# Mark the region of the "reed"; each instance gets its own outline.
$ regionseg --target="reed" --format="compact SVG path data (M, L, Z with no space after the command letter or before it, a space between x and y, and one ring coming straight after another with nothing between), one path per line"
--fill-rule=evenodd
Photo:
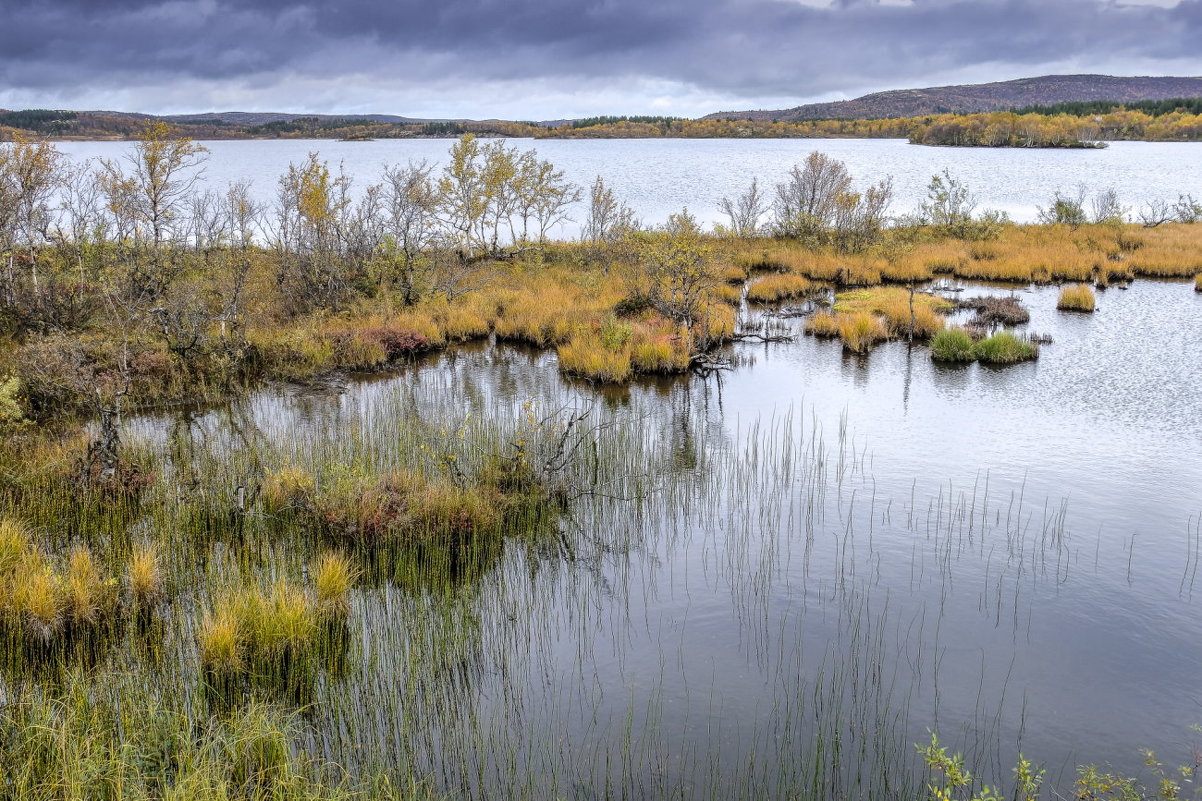
M1095 296L1093 291L1088 285L1079 284L1072 286L1065 287L1061 290L1057 303L1057 309L1062 311L1093 312L1095 308Z
M1194 282L1195 292L1202 292L1202 273L1200 273L1195 276Z

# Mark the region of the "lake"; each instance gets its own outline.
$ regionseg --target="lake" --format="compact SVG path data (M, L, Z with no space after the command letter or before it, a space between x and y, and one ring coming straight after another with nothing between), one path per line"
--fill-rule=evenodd
M1198 742L1202 585L1196 578L1202 533L1202 297L1187 283L1143 281L1102 292L1094 315L1058 313L1055 287L1016 290L1033 315L1026 329L1053 336L1038 361L1002 369L935 365L925 347L891 341L858 358L834 343L800 335L800 319L776 320L797 335L792 342L734 345L729 371L601 389L559 376L555 354L486 342L436 354L393 375L337 378L324 387L264 390L222 412L135 420L134 439L182 441L227 454L233 481L248 442L301 463L330 448L388 466L407 458L390 444L397 419L412 415L445 421L520 416L524 407L588 409L628 472L603 494L578 498L545 542L508 544L473 580L449 594L386 583L357 591L350 616L354 656L346 674L324 680L303 719L310 748L361 776L383 771L425 776L434 788L470 798L563 798L906 797L920 786L914 747L934 730L987 781L1005 781L1019 751L1047 766L1049 782L1064 789L1079 762L1106 762L1134 774L1149 746L1171 765L1190 763ZM889 151L931 161L909 168L917 177L951 158L1046 158L1062 167L1127 152L993 153L923 150L889 142L837 142L836 156L860 153L857 175ZM752 143L755 169L785 163L816 143ZM661 147L714 156L730 143L621 142L635 153ZM228 148L307 148L311 143L228 143L215 150L214 166ZM613 144L539 143L549 157L575 146L594 154ZM1151 161L1181 151L1172 146L1133 146ZM370 153L377 145L330 145L325 154ZM376 143L400 153L446 143ZM634 180L629 162L612 173Z
M1080 185L1092 193L1113 187L1122 203L1134 210L1147 201L1176 201L1180 193L1202 198L1202 151L1196 143L1114 142L1106 149L1040 150L929 147L910 145L903 140L807 139L696 140L656 139L648 140L511 140L517 149L533 149L562 170L570 181L587 188L598 175L648 224L661 224L669 214L686 207L704 224L722 221L718 205L724 196L736 197L756 177L767 191L783 179L790 168L816 149L845 162L859 187L892 176L895 194L891 214L913 213L924 200L931 176L946 169L976 194L980 207L1004 211L1020 222L1034 220L1041 206L1048 206L1055 190L1073 194ZM442 139L358 141L294 140L217 141L202 143L211 151L203 172L208 183L220 188L234 181L247 180L262 200L273 200L279 177L313 151L332 164L340 163L360 187L378 180L383 166L423 159L433 163L444 160L453 141ZM55 145L73 158L120 158L132 145L122 142L66 142ZM564 226L556 235L575 238L584 208L573 215L577 223Z

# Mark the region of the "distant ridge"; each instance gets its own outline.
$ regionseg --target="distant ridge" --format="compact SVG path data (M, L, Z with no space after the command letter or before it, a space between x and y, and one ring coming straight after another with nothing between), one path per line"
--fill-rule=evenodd
M1051 75L999 82L877 92L851 100L809 104L781 110L726 111L708 115L701 119L743 119L765 121L783 121L829 119L880 119L921 116L932 114L982 112L1077 101L1110 101L1123 103L1150 100L1202 97L1202 77L1123 77L1083 74L1079 75Z
M444 118L412 118L394 115L380 114L310 114L296 113L226 111L222 112L165 115L158 118L169 122L182 123L192 123L216 120L226 124L248 126L261 125L280 122L290 122L300 119L335 120L350 120L366 122L401 124L456 122L463 122L467 120Z

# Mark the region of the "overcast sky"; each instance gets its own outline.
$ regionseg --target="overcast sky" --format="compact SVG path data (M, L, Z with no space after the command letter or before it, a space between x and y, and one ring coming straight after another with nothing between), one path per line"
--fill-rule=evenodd
M184 0L0 0L0 107L102 109L168 113L231 110L398 114L421 117L544 119L611 113L699 116L717 110L787 107L810 101L848 98L876 90L986 81L1062 72L1096 72L1120 75L1202 75L1202 0L1118 2L1099 0L345 0L334 2Z

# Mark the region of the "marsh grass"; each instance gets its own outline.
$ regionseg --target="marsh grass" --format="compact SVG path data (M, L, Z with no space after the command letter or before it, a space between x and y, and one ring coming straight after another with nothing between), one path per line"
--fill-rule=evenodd
M817 289L810 280L803 276L792 274L778 274L762 277L752 282L747 289L747 298L749 302L760 303L771 303L802 298L809 296L815 293Z
M0 725L5 732L5 747L0 749L0 772L5 777L0 796L25 801L55 801L59 799L118 798L127 801L154 801L167 798L194 801L339 801L396 801L428 797L419 785L396 786L385 782L355 787L343 777L333 776L301 747L297 717L257 701L224 715L197 722L176 700L160 697L144 688L122 686L119 694L110 689L92 690L80 676L70 677L60 698L47 698L30 693L11 700L0 711Z
M1057 303L1057 309L1062 311L1093 312L1095 308L1095 296L1093 291L1087 284L1072 285L1062 289L1059 295Z
M951 326L935 334L930 343L930 349L932 357L935 361L958 363L976 361L975 344L968 332L961 328Z
M889 336L900 337L912 335L917 339L927 339L945 326L944 316L954 308L954 303L936 295L914 291L912 298L908 290L897 287L878 287L839 293L836 297L834 308L837 312L868 313L881 316Z
M1008 365L1036 359L1039 354L1039 347L1035 344L1008 332L1003 331L982 339L974 345L973 352L977 359L984 364L997 365Z
M854 312L847 314L840 315L838 323L839 336L843 343L845 348L856 353L867 353L872 346L888 337L888 331L879 318L867 312Z
M1194 287L1196 292L1202 292L1202 273L1200 273L1195 276L1194 283Z
M839 319L833 312L826 310L820 310L809 316L806 320L804 328L806 333L821 338L834 338L839 336Z

